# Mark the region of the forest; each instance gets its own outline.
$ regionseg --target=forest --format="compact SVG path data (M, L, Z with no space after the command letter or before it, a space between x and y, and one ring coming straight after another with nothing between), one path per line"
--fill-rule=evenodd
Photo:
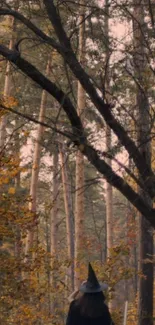
M69 304L68 297L87 277L88 263L91 262L99 280L108 284L105 296L115 325L153 325L155 320L154 285L155 173L155 33L155 0L0 0L0 325L65 325Z

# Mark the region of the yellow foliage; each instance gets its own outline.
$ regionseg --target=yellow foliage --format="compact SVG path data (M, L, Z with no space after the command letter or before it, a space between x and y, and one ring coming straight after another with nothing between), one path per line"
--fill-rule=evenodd
M8 184L9 182L9 178L7 176L6 178L4 177L3 181L2 179L2 184Z
M33 325L40 321L46 325L50 325L52 320L56 324L63 324L60 320L60 316L65 309L64 304L64 281L66 266L67 262L59 261L44 249L40 246L34 246L31 253L34 253L34 259L25 263L25 257L23 253L23 245L28 229L32 228L34 219L36 216L33 212L29 211L30 198L22 194L16 190L15 181L19 173L27 171L20 167L20 158L12 155L2 156L0 163L0 224L0 241L4 244L0 246L0 268L1 272L0 279L2 282L0 300L0 324L11 325L9 324L20 325ZM53 314L49 313L49 301L52 305L56 300L58 295L63 298L59 300L60 305ZM48 277L53 273L59 277L59 283L57 281L54 292Z
M127 321L127 325L136 325L138 324L138 320L137 309L138 301L137 296L134 302L129 304L128 308Z
M8 193L11 194L15 194L16 191L15 187L11 187L8 189Z
M30 135L30 131L26 130L23 132L23 133L25 137L28 137Z
M46 325L56 324L57 325L62 325L64 321L64 316L68 309L68 302L65 296L70 294L70 288L66 280L68 269L72 262L67 259L65 249L57 255L53 253L53 257L45 248L38 243L33 246L31 253L35 258L28 258L25 264L25 257L23 253L23 244L25 241L27 230L31 228L36 217L34 213L29 210L28 206L31 202L31 198L20 194L16 189L15 180L19 173L27 171L20 166L20 160L18 156L9 155L2 157L0 168L0 216L0 238L3 242L3 247L0 247L0 268L3 279L3 284L1 289L0 302L1 315L0 316L0 324L10 325L11 324L33 325L40 322ZM132 275L132 270L123 265L123 257L129 255L129 247L122 242L111 250L111 258L102 267L99 261L92 263L101 281L109 282L113 291L116 284L123 278L128 278ZM83 281L87 276L87 263L81 262L78 267L80 272L80 280ZM121 317L119 310L115 310L113 314L114 319L117 325L119 325ZM83 243L91 250L91 244L94 244L90 238L85 238ZM51 314L51 306L55 304L53 312ZM55 281L54 285L51 279ZM59 300L57 305L57 299Z
M2 100L3 105L9 108L10 107L16 107L18 104L18 100L14 97L11 96L7 97L5 96Z

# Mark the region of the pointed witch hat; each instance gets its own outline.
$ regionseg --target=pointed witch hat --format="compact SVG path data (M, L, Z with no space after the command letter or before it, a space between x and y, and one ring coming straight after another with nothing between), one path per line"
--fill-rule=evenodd
M95 293L100 292L107 289L108 287L109 286L105 283L99 283L95 273L90 263L89 262L88 269L88 277L86 282L81 285L80 290L81 292L86 293Z

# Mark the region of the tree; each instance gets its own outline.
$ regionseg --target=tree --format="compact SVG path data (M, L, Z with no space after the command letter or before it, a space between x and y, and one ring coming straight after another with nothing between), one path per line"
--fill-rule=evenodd
M75 287L78 288L80 279L79 275L80 271L80 265L83 260L84 254L83 235L84 237L84 157L81 151L78 149L76 156L76 179L75 184L76 182L75 188L76 192L75 197ZM85 58L85 8L84 10L85 1L81 0L80 4L79 25L79 61L83 67ZM79 81L78 83L77 92L77 110L78 114L84 122L84 114L86 102L86 95L85 91Z
M58 146L56 145L55 151L53 155L53 180L52 184L53 188L52 202L51 207L50 228L50 234L51 248L50 250L53 257L53 260L56 260L57 256L57 217L59 209L58 201L59 197L59 174L58 163L59 159L58 150Z
M11 65L10 61L7 61L6 68L5 80L4 85L4 90L3 94L5 102L6 101L8 101L11 95L12 89L13 88L12 81L12 76ZM0 147L2 151L4 148L6 137L7 118L7 114L6 114L1 118L0 127ZM16 22L14 17L9 17L8 21L9 27L11 31L11 37L9 45L9 49L13 49L16 41L15 37L16 27ZM17 7L16 9L18 10Z
M113 202L112 191L112 187L110 183L106 182L106 205L107 225L107 257L110 257L110 248L112 248L113 242ZM108 103L108 100L109 96L108 95L110 92L110 72L109 68L110 62L110 58L109 37L109 5L108 0L107 0L105 5L106 7L105 24L105 28L106 48L106 56L105 60L106 64L105 77L105 97ZM107 154L110 153L112 146L112 138L111 131L110 127L106 124L105 129L105 138L106 150ZM107 164L111 167L111 159L108 157L106 160Z
M150 138L151 134L151 113L149 101L149 97L147 87L147 53L148 49L146 49L145 42L144 13L144 9L142 9L144 2L139 1L135 0L136 9L135 10L133 20L133 33L134 51L133 55L135 74L137 90L136 98L137 114L137 138L139 150L144 157L148 165L151 169L151 145L150 140L145 140ZM140 228L139 232L140 240L139 269L142 273L143 277L140 277L139 282L139 306L138 310L139 314L139 324L144 325L153 324L153 255L153 230L148 221L142 216L140 222ZM139 190L144 200L152 207L152 201L150 197L140 188Z
M43 125L39 124L38 126L36 140L35 144L33 161L32 166L32 174L31 178L30 191L31 201L29 207L30 210L34 216L34 221L32 227L28 232L26 243L25 252L26 256L31 248L32 249L34 242L34 235L36 223L36 215L37 193L38 181L40 164L41 152L41 142L44 129ZM47 94L45 90L43 90L41 98L40 111L39 116L39 120L40 122L44 122L45 115L46 109ZM50 72L50 59L48 59L46 70L46 75L48 76Z
M118 117L115 117L115 110L110 103L105 103L105 99L103 98L102 87L97 86L87 72L80 64L73 49L72 39L68 36L63 26L61 17L54 2L50 0L44 0L44 7L49 20L52 25L56 35L56 39L48 35L41 30L19 11L13 10L2 4L0 11L0 15L11 15L21 22L40 40L57 51L69 67L73 74L81 84L87 95L101 117L103 117L106 123L111 129L117 137L121 145L128 153L139 173L140 177L132 173L123 166L130 175L145 193L153 200L155 193L155 176L151 168L135 143L132 137L122 124ZM88 141L87 134L72 102L68 95L53 82L46 78L43 73L25 58L23 58L17 47L14 51L9 49L4 45L0 45L0 52L3 57L15 64L19 69L50 94L61 104L70 122L72 130L57 130L57 132L63 132L70 139L105 178L109 183L120 191L154 227L155 225L155 210L143 198L140 194L136 191L104 161L104 153L99 151ZM6 108L2 102L1 107ZM100 11L99 6L96 10Z
M71 192L71 187L69 174L68 169L69 162L65 153L65 148L63 144L59 145L60 156L61 170L62 176L63 190L64 200L66 219L66 223L67 243L68 257L70 265L68 274L70 278L68 279L69 281L67 282L71 282L71 286L72 292L74 289L74 234L75 230L74 229L73 208Z
M105 194L106 198L106 223L107 227L106 231L107 243L107 258L110 258L111 254L111 250L113 246L113 195L112 186L110 183L106 182ZM108 94L110 91L110 62L109 33L109 2L110 1L106 0L105 7L106 7L105 24L105 28L106 48L106 56L105 60L106 64L105 77L105 92L106 90L105 98L107 99L107 103L109 98ZM112 146L112 140L111 129L106 123L105 130L105 136L106 150L107 154L110 153ZM112 167L111 159L107 157L106 161L109 166ZM113 307L112 300L109 301L109 307L111 311Z

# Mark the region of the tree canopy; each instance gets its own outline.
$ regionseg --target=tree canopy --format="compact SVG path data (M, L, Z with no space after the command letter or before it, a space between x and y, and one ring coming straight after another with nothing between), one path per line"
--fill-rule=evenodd
M58 111L61 107L65 112L70 125L63 125L54 127L55 131L66 136L69 140L68 144L73 143L96 169L109 183L120 191L154 227L155 225L155 209L148 205L136 188L139 187L153 200L155 196L155 175L153 169L147 163L146 157L141 151L129 128L123 123L124 113L121 104L116 103L118 95L113 86L111 97L107 100L105 83L96 83L91 73L92 68L87 59L87 66L82 66L79 61L73 37L79 27L77 21L71 32L67 29L67 24L63 17L64 13L65 7L76 17L79 7L78 3L74 2L74 7L72 1L56 2L49 0L44 0L40 2L46 22L48 21L48 27L44 28L35 24L35 15L33 9L31 13L23 9L23 1L19 1L19 8L16 9L13 2L9 3L3 1L0 6L0 14L2 17L7 16L13 16L27 31L28 37L19 37L13 49L9 49L5 41L1 39L0 50L1 56L13 63L13 64L42 89L46 90L59 104ZM109 126L116 137L120 147L124 148L133 164L134 168L132 170L126 166L120 163L123 172L129 176L125 178L120 174L115 169L108 165L105 158L108 153L103 150L98 150L89 139L88 132L82 122L81 116L78 116L75 103L71 95L71 88L67 92L53 80L46 77L41 68L33 64L30 59L22 54L22 46L29 38L33 43L38 42L45 46L49 52L54 49L65 63L73 77L80 82L87 95L87 99L95 109L99 117L104 120L103 125L104 130L104 122ZM144 13L148 19L147 27L151 30L146 32L144 39L147 44L147 56L149 56L149 68L152 57L150 39L154 38L154 24L152 20L152 13L153 7L149 5L144 6ZM85 5L86 11L85 20L87 21L89 17L100 14L104 16L105 12L99 3L94 5L93 2ZM130 18L134 19L134 14L132 5L116 5L115 2L111 6L111 12L120 9L122 13ZM7 109L5 102L1 98L1 109ZM32 111L32 115L26 116L29 120L35 121ZM131 53L126 44L127 57ZM103 77L106 73L106 65L103 70ZM153 136L151 133L151 138L145 140L150 142ZM21 114L15 108L14 113ZM69 21L69 15L67 12L67 21ZM111 158L114 159L114 155L111 152ZM135 185L132 187L131 179ZM47 127L52 128L48 123ZM126 114L130 115L129 110ZM28 1L31 7L32 3ZM97 73L100 74L100 68ZM149 50L151 54L148 54Z

